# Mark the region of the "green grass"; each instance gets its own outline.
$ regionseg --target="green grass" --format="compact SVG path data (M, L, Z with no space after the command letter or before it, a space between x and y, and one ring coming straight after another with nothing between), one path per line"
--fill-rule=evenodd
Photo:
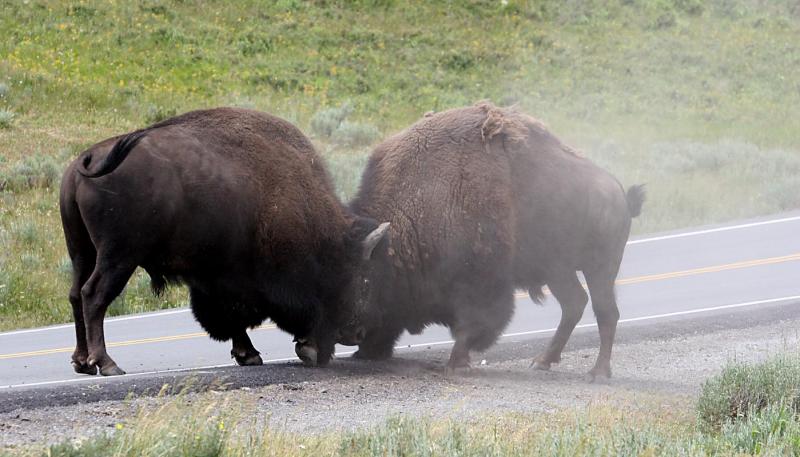
M559 456L677 456L800 455L800 417L798 409L798 372L800 354L790 353L756 365L733 364L707 382L696 405L696 416L654 397L638 396L636 402L625 406L595 403L584 409L551 413L488 415L438 420L428 418L394 417L377 426L353 432L334 431L318 434L287 432L254 410L253 402L238 393L180 395L163 400L160 407L146 406L128 421L118 423L113 432L100 434L78 441L68 441L45 448L38 446L4 450L7 456L226 456L409 456L523 456L536 455ZM722 403L746 406L748 414L729 414L715 406Z
M731 421L737 422L758 414L768 408L780 407L786 409L786 414L795 415L800 414L800 356L793 354L774 358L760 364L752 365L738 363L730 365L719 375L707 381L704 385L698 403L698 414L702 423L711 428L719 428Z
M70 316L66 295L68 280L63 272L64 249L56 211L58 172L88 144L192 109L221 105L245 106L271 112L292 121L312 136L328 159L342 196L353 196L370 143L409 125L427 111L466 105L487 97L501 104L514 104L547 122L557 134L617 174L627 185L646 181L651 196L633 231L641 233L797 209L800 101L800 15L794 1L720 0L598 0L420 1L366 0L354 1L242 0L234 9L222 1L180 0L108 1L0 0L0 116L0 300L0 330L68 321ZM125 309L148 309L185 303L183 292L172 292L165 301L148 298L145 286L128 289ZM17 225L34 222L38 230L33 242L17 235Z

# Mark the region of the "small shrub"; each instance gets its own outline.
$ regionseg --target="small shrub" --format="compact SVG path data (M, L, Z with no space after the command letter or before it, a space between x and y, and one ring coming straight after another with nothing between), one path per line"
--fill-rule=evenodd
M697 405L698 414L702 423L716 430L728 422L746 419L772 405L782 404L796 413L800 413L800 355L781 355L762 363L753 365L733 364L724 369L722 373L705 382Z
M674 13L669 11L658 16L655 21L653 25L654 29L664 29L673 27L677 24L677 19Z
M59 183L61 172L61 166L53 156L42 154L36 154L27 156L15 164L6 171L0 170L0 190L20 191L38 188L51 188Z
M37 244L40 239L40 230L36 223L32 222L26 222L15 226L14 229L14 234L17 241L25 245L30 246Z
M764 184L765 188L761 198L764 203L772 203L775 207L781 211L787 211L800 208L800 176L793 176L786 179L765 180Z
M39 268L41 263L40 257L34 253L30 252L25 252L21 254L19 258L21 267L26 271L31 272Z
M4 129L8 129L12 127L13 122L16 116L15 113L8 110L0 110L0 128Z
M375 142L380 136L380 132L375 126L368 124L353 123L348 121L343 121L331 135L332 141L338 145L354 148L368 146Z
M145 118L145 123L149 124L153 124L175 116L177 115L177 109L173 107L165 107L158 105L150 105L147 110Z
M380 132L374 125L351 122L347 120L348 116L353 112L350 103L346 103L338 108L330 108L319 111L311 118L311 131L318 138L331 141L337 145L352 148L356 148L368 146L377 140L380 136Z
M311 130L314 135L326 139L331 137L332 135L352 112L352 106L348 103L346 103L337 108L329 108L318 112L311 118Z
M240 53L244 56L253 56L261 54L268 54L275 48L276 44L271 36L252 31L239 37L237 45Z

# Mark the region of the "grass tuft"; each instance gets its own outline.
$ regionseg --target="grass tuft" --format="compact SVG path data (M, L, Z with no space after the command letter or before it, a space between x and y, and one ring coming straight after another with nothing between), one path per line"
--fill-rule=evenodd
M176 116L178 113L177 109L173 107L166 107L158 105L150 105L147 109L146 115L144 120L146 125L150 125L167 119Z
M732 424L754 418L752 424L757 425L767 418L789 414L796 415L800 414L800 357L796 354L778 356L760 364L746 364L736 363L725 368L721 374L710 379L704 384L698 402L697 408L700 421L707 427L718 429L726 424L731 431L741 430ZM758 415L764 410L768 410L763 417Z
M10 129L16 116L15 113L9 110L0 110L0 129Z

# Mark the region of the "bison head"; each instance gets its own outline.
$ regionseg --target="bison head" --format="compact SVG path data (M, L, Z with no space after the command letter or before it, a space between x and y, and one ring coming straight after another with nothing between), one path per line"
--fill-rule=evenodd
M359 320L366 306L365 301L369 295L365 291L365 287L368 282L365 277L370 268L370 264L373 251L387 233L389 222L380 223L370 218L357 217L353 220L344 244L346 252L336 261L336 265L329 270L327 281L330 285L328 293L322 295L326 301L323 307L323 316L308 336L296 337L295 352L306 365L326 365L332 356L335 343L354 345L359 344L366 332Z

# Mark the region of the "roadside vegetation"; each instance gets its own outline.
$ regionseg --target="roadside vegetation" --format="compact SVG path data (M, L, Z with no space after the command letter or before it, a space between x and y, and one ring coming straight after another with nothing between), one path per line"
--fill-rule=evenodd
M374 428L352 432L331 432L320 434L302 434L283 431L252 410L252 406L235 393L182 395L164 400L160 407L144 407L128 422L118 423L113 431L78 441L67 442L44 448L6 449L6 456L120 456L320 456L517 456L543 455L552 456L679 456L800 455L800 355L793 353L755 365L733 364L705 384L695 411L681 411L658 405L613 406L595 403L582 410L534 414L511 414L446 420L395 417Z
M297 124L318 143L345 200L353 195L370 146L380 139L407 126L425 113L490 99L499 104L514 104L547 122L556 134L614 172L624 184L648 183L649 199L633 230L640 233L755 216L800 208L800 137L797 130L800 108L800 10L793 0L585 0L354 1L244 0L235 5L209 0L74 1L40 0L0 0L0 134L0 330L69 321L68 268L57 209L58 185L63 167L91 143L193 109L223 105L248 107L275 113ZM137 276L114 313L148 310L185 304L187 294L178 288L159 300L151 298L141 276Z

